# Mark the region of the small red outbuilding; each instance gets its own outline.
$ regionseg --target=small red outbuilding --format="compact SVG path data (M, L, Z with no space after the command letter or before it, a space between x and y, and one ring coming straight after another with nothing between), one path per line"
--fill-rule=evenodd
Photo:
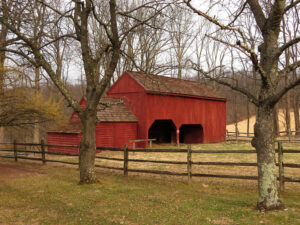
M119 101L121 98L123 103L115 104L99 111L97 129L96 127L97 146L102 146L121 147L130 140L141 139L155 139L159 142L190 143L200 143L219 142L224 141L226 130L226 98L206 84L197 82L154 75L150 75L137 72L125 72L111 88L107 92L107 101ZM67 140L68 132L53 132L48 132L48 143L63 143L58 140ZM67 142L77 144L80 139L80 130L77 130ZM69 122L79 122L74 112ZM141 143L139 147L146 147L147 143ZM81 103L85 105L84 98Z
M113 103L109 107L99 104L97 116L98 121L96 127L96 146L107 147L124 147L124 145L128 143L128 140L135 140L137 137L137 119L120 99L114 98L110 98L106 97L101 99L101 102L108 103ZM81 123L79 119L77 114L74 112L71 117L67 124L48 132L48 144L67 145L79 145L81 140ZM78 148L66 147L49 147L49 151L58 152L74 153L78 153ZM80 102L81 106L85 107L86 103L86 99L82 98Z

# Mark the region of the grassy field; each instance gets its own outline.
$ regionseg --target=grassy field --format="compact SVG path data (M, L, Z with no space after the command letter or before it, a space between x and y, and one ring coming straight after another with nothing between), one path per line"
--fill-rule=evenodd
M119 174L102 171L98 171L99 183L92 185L78 185L78 170L74 168L69 168L46 165L32 164L25 162L14 163L10 160L0 160L0 163L5 163L11 165L22 165L26 169L30 169L33 173L0 181L0 224L7 224L142 224L277 224L300 224L300 194L299 185L288 184L286 192L280 196L287 207L287 210L264 213L258 212L255 208L257 197L257 184L253 181L223 180L205 179L196 181L189 185L183 181L173 179L166 176L161 179L139 176L130 176L126 178Z
M8 176L0 172L0 224L153 224L300 224L300 184L286 183L286 191L280 195L287 208L283 211L277 211L265 213L260 213L254 208L258 197L256 181L232 180L209 178L193 178L192 184L186 184L187 177L175 177L156 175L130 173L128 178L123 177L121 172L115 172L107 170L98 170L99 183L94 185L77 185L79 173L77 167L54 163L42 166L40 162L31 162L23 160L15 164L12 160L4 160L0 159L0 163L24 168ZM192 161L248 162L256 162L256 154L193 154ZM247 175L257 175L256 167L210 166L197 166L193 165L193 172ZM130 153L129 158L163 160L186 161L186 153L137 153ZM137 163L129 162L129 168L164 170L182 172L186 171L186 165L171 165L147 163ZM253 149L248 143L230 144L216 144L192 145L193 149L218 150L241 150ZM284 162L300 163L300 154L284 154ZM97 164L111 166L122 167L124 163L115 161L97 160ZM99 155L122 158L124 154L115 152L103 152ZM300 169L286 169L286 175L299 177ZM300 145L290 144L284 144L284 149L300 149ZM77 158L54 157L50 156L55 159L69 160L75 162ZM159 148L178 148L175 146L165 145L153 146ZM184 144L179 148L187 148Z

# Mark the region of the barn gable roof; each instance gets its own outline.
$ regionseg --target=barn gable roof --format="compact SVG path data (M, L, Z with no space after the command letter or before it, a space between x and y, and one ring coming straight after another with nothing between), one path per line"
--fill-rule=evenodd
M102 97L98 106L97 117L98 121L103 122L139 122L136 118L123 102L119 98L115 98L103 97L103 99ZM72 118L71 119L68 123L55 127L54 128L47 132L52 133L80 133L81 131L81 122L78 120L72 120ZM85 105L85 98L84 98L80 101L82 105ZM76 112L75 114L73 113L72 117L76 115Z
M174 78L167 77L158 75L146 74L139 72L135 72L129 71L125 72L128 74L140 85L148 92L155 92L164 94L187 95L192 96L212 98L223 99L225 100L225 97L221 94L208 85L204 83L186 80Z
M81 131L81 122L79 121L69 121L68 123L55 127L48 131L48 133L64 133L75 134L79 134Z
M99 106L98 107L97 117L99 121L104 122L136 122L138 121L131 111L128 108L119 98L115 98L103 97L105 98L101 98ZM103 103L105 104L101 104L101 103Z

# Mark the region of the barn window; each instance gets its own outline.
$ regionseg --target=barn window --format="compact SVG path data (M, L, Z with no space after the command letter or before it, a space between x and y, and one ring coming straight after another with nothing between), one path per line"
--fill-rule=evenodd
M195 143L203 143L203 129L202 125L198 124L185 124L181 126L179 132L179 137L180 143L192 144Z
M172 120L155 120L149 129L148 134L148 138L151 139L156 139L156 142L159 143L167 143L176 142L176 128Z

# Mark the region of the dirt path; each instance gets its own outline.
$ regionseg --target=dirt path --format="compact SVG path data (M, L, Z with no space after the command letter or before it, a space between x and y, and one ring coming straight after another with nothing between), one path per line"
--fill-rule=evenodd
M13 164L0 163L0 183L5 181L7 180L19 178L29 176L41 174L44 174L44 172L39 171L35 169L29 168L26 167L21 165Z

